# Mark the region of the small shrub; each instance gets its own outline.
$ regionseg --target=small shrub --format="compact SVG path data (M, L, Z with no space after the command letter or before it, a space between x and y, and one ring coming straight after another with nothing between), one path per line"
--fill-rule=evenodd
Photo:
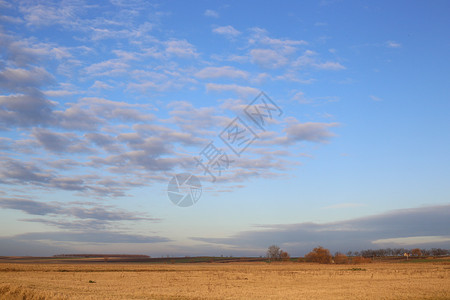
M332 262L332 257L329 250L320 246L316 248L305 256L306 261L311 262L315 262L320 263L327 264Z
M370 258L366 258L361 256L356 256L358 257L353 257L351 261L351 263L355 264L370 263L371 261L371 259Z
M290 260L290 256L288 252L282 251L281 252L280 256L283 261L288 261Z
M334 262L337 264L348 264L349 260L347 256L341 253L336 253L334 258Z

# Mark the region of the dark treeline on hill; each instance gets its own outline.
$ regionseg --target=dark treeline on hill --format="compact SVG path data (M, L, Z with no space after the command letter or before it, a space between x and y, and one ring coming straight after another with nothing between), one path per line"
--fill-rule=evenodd
M438 248L426 249L422 249L416 248L412 249L400 248L387 248L383 249L370 249L359 251L348 251L347 254L349 256L375 257L398 256L402 256L406 253L415 256L441 256L450 255L450 250Z
M146 255L138 255L118 254L59 254L57 255L53 255L53 257L75 257L80 258L78 257L88 258L107 257L123 257L142 258L150 258L150 256Z

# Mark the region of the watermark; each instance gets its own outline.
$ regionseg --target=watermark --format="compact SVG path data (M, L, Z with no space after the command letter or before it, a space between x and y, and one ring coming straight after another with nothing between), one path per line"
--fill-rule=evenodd
M250 127L246 125L244 121L241 118L237 117L219 134L220 139L238 156L248 148L258 137Z
M228 157L228 156L223 150L218 148L214 145L212 141L199 153L200 157L194 157L194 160L197 162L196 167L200 166L204 171L204 175L209 174L212 178L214 183L216 181L216 177L214 174L218 173L218 176L221 176L223 170L227 170L229 167L231 162Z
M246 115L262 130L266 131L266 125L272 120L274 116L280 117L284 113L263 91L244 109Z
M264 92L261 92L243 111L249 120L247 124L241 117L237 116L223 129L218 136L234 155L240 157L250 145L260 137L255 133L259 130L266 131L266 127L276 118L281 116L283 112L280 107L267 96ZM170 181L168 187L168 194L171 201L176 205L183 207L187 207L196 203L201 196L202 190L201 184L199 179L193 175L188 173L182 173L174 176ZM211 182L216 182L217 178L222 176L222 171L228 170L233 161L229 157L226 151L214 145L212 140L200 151L198 157L193 157L196 163L196 167L203 170L203 175L209 175L211 178Z
M187 173L182 173L174 176L169 182L167 191L170 200L176 205L182 207L186 207L191 206L197 202L200 198L202 193L202 186L200 180L195 176L191 174Z

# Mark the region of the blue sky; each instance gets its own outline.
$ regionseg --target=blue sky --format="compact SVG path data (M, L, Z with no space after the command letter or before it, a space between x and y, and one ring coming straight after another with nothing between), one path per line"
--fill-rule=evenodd
M72 252L140 253L151 255L262 255L273 242L294 255L302 255L319 244L337 252L382 247L450 247L450 175L450 120L449 5L446 1L421 2L401 1L287 1L263 3L256 1L115 1L90 3L82 1L0 1L0 242L0 255L47 255ZM175 174L188 172L200 178L203 189L201 197L192 207L177 207L167 196L168 182ZM259 136L240 156L235 155L218 136L238 116ZM230 158L230 165L212 181L193 160L211 141ZM283 111L268 121L264 130L255 126L243 111L262 91Z

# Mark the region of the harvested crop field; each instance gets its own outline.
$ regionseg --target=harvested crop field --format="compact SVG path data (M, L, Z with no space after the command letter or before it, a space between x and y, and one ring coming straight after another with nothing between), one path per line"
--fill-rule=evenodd
M374 263L355 265L323 265L304 263L273 263L256 262L252 263L231 263L227 264L211 263L187 264L141 264L110 263L98 264L22 264L0 263L0 299L7 299L450 299L450 266L449 262L431 263Z

